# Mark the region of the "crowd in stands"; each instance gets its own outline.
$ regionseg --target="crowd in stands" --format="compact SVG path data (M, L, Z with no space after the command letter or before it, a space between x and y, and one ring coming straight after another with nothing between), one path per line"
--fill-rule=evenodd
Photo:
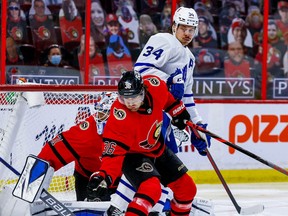
M228 76L247 77L256 71L261 74L263 26L263 0L210 0L186 1L177 0L177 6L193 7L199 16L199 30L198 35L189 46L197 58L195 76ZM85 15L86 5L85 1L77 0L10 0L8 4L7 19L7 66L16 64L49 66L54 65L46 51L53 46L59 46L61 57L71 67L81 71L82 75L84 70L85 36ZM89 52L90 60L90 74L89 83L93 82L93 76L118 76L122 71L131 69L141 50L151 35L161 32L169 31L171 24L171 0L160 0L156 1L144 0L139 1L133 0L113 0L109 1L92 0L91 5L90 48ZM268 81L273 82L273 77L280 78L288 77L287 60L288 53L287 49L288 41L288 0L270 1L268 32ZM250 68L250 72L241 72L236 66L234 71L227 72L225 67L231 56L229 52L236 44L238 48L233 48L241 56L242 62L231 61L234 65L248 64L244 67Z

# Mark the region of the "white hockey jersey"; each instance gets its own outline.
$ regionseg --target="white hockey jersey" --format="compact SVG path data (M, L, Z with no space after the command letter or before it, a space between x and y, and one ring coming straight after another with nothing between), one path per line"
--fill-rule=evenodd
M195 123L202 121L202 119L197 110L195 106L192 89L193 83L193 73L195 65L195 58L191 51L190 51L188 47L184 47L178 40L176 37L169 33L158 33L158 34L151 36L139 56L135 64L134 69L138 71L143 75L152 74L158 76L162 79L166 81L171 76L173 77L177 68L181 69L185 87L184 96L182 99L191 117L191 120Z

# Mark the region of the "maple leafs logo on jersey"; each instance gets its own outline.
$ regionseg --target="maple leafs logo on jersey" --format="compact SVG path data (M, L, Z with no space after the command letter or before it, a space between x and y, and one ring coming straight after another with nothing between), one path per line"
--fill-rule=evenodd
M139 143L140 146L145 149L149 149L153 148L158 141L161 133L162 123L163 122L158 123L158 121L155 121L153 125L151 127L147 135L147 139Z
M124 110L115 108L114 107L113 114L114 115L116 119L121 120L123 120L126 116L126 112Z

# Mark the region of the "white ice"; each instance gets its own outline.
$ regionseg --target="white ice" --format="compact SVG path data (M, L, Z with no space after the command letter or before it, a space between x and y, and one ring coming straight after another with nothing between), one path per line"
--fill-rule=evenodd
M283 182L279 183L263 183L241 184L236 184L228 183L228 186L234 197L239 206L243 208L252 206L260 204L264 206L264 212L257 214L252 214L252 216L288 216L288 182ZM214 204L215 216L234 216L239 215L224 188L221 184L210 185L198 184L198 191L196 196L201 197L208 199L211 199Z

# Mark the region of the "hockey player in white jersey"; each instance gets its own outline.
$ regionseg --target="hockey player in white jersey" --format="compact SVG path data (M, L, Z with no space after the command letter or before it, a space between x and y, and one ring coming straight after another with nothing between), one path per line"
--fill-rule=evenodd
M173 17L172 34L168 33L159 33L151 36L139 56L135 64L135 70L139 71L142 75L153 74L159 76L161 79L166 80L167 85L174 96L176 98L183 101L191 117L191 121L205 128L208 126L202 123L202 118L199 114L196 108L193 96L192 88L193 84L193 72L195 65L195 57L187 46L198 33L198 17L194 9L190 8L180 7L175 12ZM210 141L211 137L201 134L201 137L207 142L197 139L192 131L191 136L191 141L201 155L206 155L205 149L210 146ZM170 140L168 140L171 145L172 150L177 151L175 139L173 137L173 133L169 133L170 131L168 126L166 134L170 134Z

